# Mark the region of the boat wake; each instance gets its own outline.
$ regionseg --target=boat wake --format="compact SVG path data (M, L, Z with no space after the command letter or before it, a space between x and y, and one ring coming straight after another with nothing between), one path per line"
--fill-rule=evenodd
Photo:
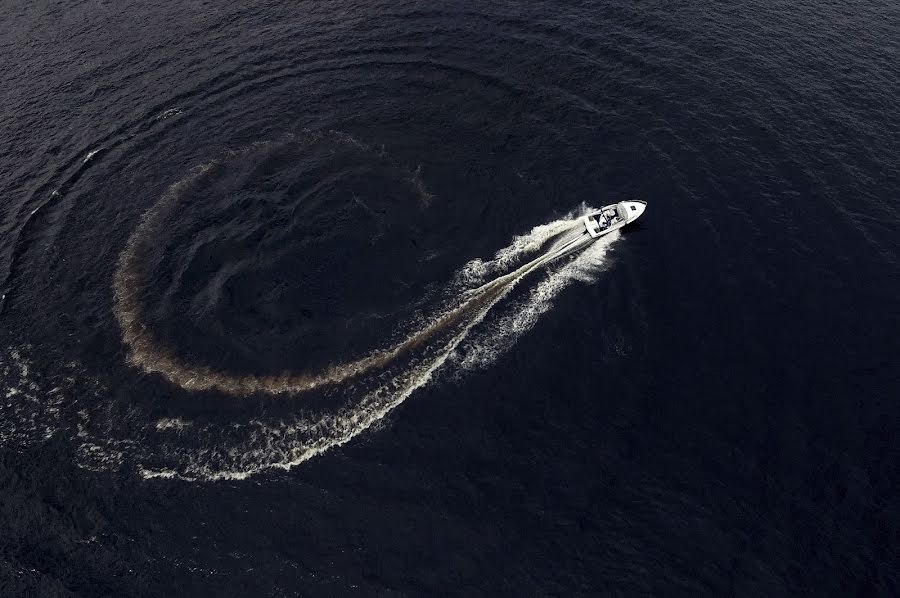
M146 316L142 293L157 282L153 274L173 220L183 213L186 192L216 164L207 165L170 188L144 215L119 257L113 277L114 312L131 365L146 374L158 375L188 396L203 392L202 402L222 398L223 410L196 410L173 403L161 414L157 403L145 406L127 400L119 390L72 361L56 372L38 369L29 358L30 346L12 347L0 357L0 383L6 384L5 401L0 402L0 440L5 444L36 444L58 436L69 437L79 466L95 470L133 468L146 478L174 478L191 481L242 479L267 471L292 468L377 427L389 413L442 371L455 376L492 364L551 307L555 296L572 281L591 280L605 266L607 253L620 235L617 231L596 240L587 235L580 216L592 210L587 205L516 238L488 260L477 259L465 264L430 304L435 305L428 314L399 325L396 339L356 360L333 364L322 369L274 375L252 375L187 361L158 338ZM367 148L350 137L329 133L325 141ZM407 177L422 202L430 197L417 175ZM240 399L247 408L237 408L228 398ZM291 400L266 401L265 395Z
M358 360L327 368L324 372L277 376L242 376L179 362L163 347L153 346L151 333L141 329L139 305L126 302L137 299L122 286L132 279L128 253L121 260L115 283L124 338L130 343L132 363L148 372L157 372L188 391L200 388L236 395L305 393L318 385L333 386L345 396L342 407L316 412L300 408L281 416L258 415L227 423L182 415L155 416L140 407L116 404L112 391L71 363L60 376L43 378L29 362L27 346L11 349L0 360L13 364L0 370L8 387L0 411L0 440L12 444L42 442L59 435L71 436L79 465L94 471L133 467L145 478L173 478L189 481L239 480L274 469L288 470L377 427L390 412L428 382L449 362L452 374L485 367L506 350L549 309L556 294L573 281L589 280L604 268L607 252L619 236L617 232L591 243L578 217L586 208L516 238L489 261L475 260L465 265L444 291L454 297L436 314L418 324L394 346ZM543 271L529 291L510 297L510 292L537 271ZM503 301L499 319L486 317Z
M114 312L121 329L124 343L128 347L130 363L148 373L161 374L170 382L188 391L215 391L239 397L263 394L278 395L295 395L343 383L360 376L385 369L401 358L423 348L434 338L461 326L466 330L471 320L477 319L530 272L585 248L593 242L578 218L565 218L534 229L529 234L518 238L489 264L479 263L484 273L493 272L494 277L475 288L464 292L459 302L451 306L389 349L374 352L359 360L332 365L320 372L273 375L238 375L197 364L186 363L177 357L174 351L160 343L145 321L139 290L147 286L142 264L164 237L168 220L178 209L182 190L192 179L203 175L206 170L200 169L192 177L173 186L154 207L149 210L133 233L120 257L113 284L115 301ZM524 264L518 264L524 256L547 247L543 252ZM499 273L517 263L511 271ZM464 271L475 268L471 264Z
M133 364L154 363L156 367L147 368L188 389L214 389L231 394L252 393L302 393L322 385L351 384L355 378L380 369L388 369L388 376L377 377L377 384L334 413L300 415L275 422L254 421L229 429L217 444L226 449L215 452L183 451L172 446L166 452L169 459L177 455L178 468L145 466L140 471L146 478L167 477L210 480L241 479L269 469L290 469L334 447L341 446L379 423L386 415L433 378L449 360L468 370L489 365L498 354L507 349L550 307L554 295L574 280L585 280L602 269L607 251L618 237L618 232L595 242L585 234L580 218L573 215L539 227L516 239L488 262L476 260L466 265L449 289L459 291L458 284L478 285L461 291L458 301L418 327L395 346L357 361L332 366L320 373L277 376L238 376L180 363L167 356L163 361L152 362L163 351L157 348L144 355L131 353ZM557 262L563 266L552 271L497 324L489 335L472 334L496 305L533 272ZM190 423L165 421L158 424L156 432L177 436L183 434ZM218 433L208 428L202 433L208 437ZM400 367L391 368L392 363L405 359ZM456 350L465 344L464 358ZM563 264L567 256L577 256Z

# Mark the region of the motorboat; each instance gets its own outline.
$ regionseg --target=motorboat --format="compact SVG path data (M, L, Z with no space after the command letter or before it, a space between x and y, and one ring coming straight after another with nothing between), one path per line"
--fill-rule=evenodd
M636 220L642 215L646 207L646 202L641 200L628 200L609 205L583 216L583 221L587 232L593 238L599 238Z

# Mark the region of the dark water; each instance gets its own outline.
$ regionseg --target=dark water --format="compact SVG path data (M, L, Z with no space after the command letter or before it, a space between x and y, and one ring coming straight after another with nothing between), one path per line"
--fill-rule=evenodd
M814 1L529 3L29 3L10 0L0 20L0 320L0 596L299 596L568 595L898 596L898 417L900 333L899 10L895 3ZM552 243L544 228L584 209L634 197L649 201L645 217L617 238L529 274L382 367L303 393L277 391L286 380L389 350L460 304L459 294L501 274L488 261L517 235ZM179 367L192 379L263 381L251 393L184 387L165 378ZM127 247L137 247L124 287L114 287ZM128 306L136 310L131 348L121 325ZM505 273L547 249L516 251Z

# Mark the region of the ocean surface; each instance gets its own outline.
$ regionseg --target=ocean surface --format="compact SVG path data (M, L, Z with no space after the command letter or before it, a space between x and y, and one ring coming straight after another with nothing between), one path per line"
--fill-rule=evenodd
M3 0L0 36L0 595L7 597L302 596L899 596L900 575L900 4L886 0L852 3L831 0L432 2L409 1L95 2ZM589 245L579 241L581 214L632 197L649 203L640 221Z

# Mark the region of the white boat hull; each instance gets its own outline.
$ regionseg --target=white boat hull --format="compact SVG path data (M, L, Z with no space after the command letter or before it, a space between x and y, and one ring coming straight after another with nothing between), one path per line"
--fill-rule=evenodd
M637 220L643 213L646 207L646 202L639 200L629 200L606 206L583 217L586 232L595 239L608 234L625 226Z

